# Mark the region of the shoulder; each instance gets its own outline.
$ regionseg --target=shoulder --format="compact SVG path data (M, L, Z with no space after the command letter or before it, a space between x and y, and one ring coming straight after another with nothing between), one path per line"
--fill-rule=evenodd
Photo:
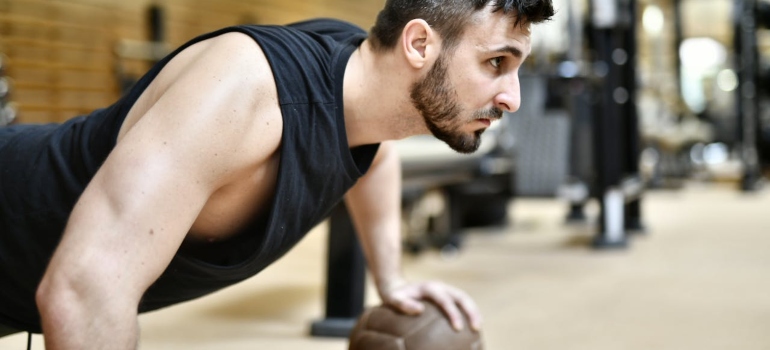
M198 98L205 101L200 104L210 104L210 113L199 116L204 124L209 123L211 118L217 119L216 128L220 131L219 140L231 138L231 141L238 141L239 152L251 160L267 157L272 152L256 155L252 153L259 150L275 150L280 142L282 119L278 103L278 95L273 71L261 47L248 35L238 32L230 32L214 38L199 58L200 62L193 63L188 77L198 83L191 85L181 81L185 89L200 89L204 93L198 93Z
M238 79L262 77L263 78L271 78L271 71L263 50L253 38L246 34L241 32L229 32L213 38L200 54L199 59L205 61L207 66L225 66L234 69L240 70L240 74L235 74L228 77Z
M139 145L149 145L149 140L166 139L169 144L176 144L174 151L181 160L192 155L199 158L214 160L201 169L214 167L235 170L267 159L276 151L281 139L282 122L273 74L261 49L249 36L235 32L228 32L195 44L178 53L162 70L133 107L129 115L136 114L126 129L124 140Z
M263 51L254 39L243 33L234 31L224 33L196 43L182 50L166 64L148 88L154 98L161 98L176 89L193 89L206 92L211 97L208 90L225 88L242 90L257 89L265 85L274 85L272 71ZM189 86L194 83L198 85Z
M137 114L134 122L140 119L159 103L187 110L197 105L204 115L213 113L215 109L227 109L227 105L237 105L242 112L254 111L262 106L269 106L278 103L273 72L261 47L247 34L236 31L229 31L195 43L183 49L166 64L132 107L128 120L133 114ZM260 116L247 113L243 117L248 119ZM187 122L195 122L189 117L184 117ZM176 118L176 115L168 115L163 118Z
M289 27L303 31L317 33L317 34L329 36L338 41L347 39L352 36L366 35L366 31L359 27L351 23L335 19L321 18L289 24Z

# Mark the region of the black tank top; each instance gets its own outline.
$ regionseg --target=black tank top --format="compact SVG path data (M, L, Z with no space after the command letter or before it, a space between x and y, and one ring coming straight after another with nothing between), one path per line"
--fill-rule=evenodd
M180 250L162 275L146 292L139 306L140 312L153 310L199 297L253 276L283 255L312 228L325 219L347 191L368 169L379 145L369 145L351 149L347 143L342 104L342 85L345 68L350 56L366 37L366 33L355 26L339 21L325 19L298 23L287 26L240 26L227 28L195 38L162 60L141 79L128 94L111 106L60 124L36 125L17 125L0 129L0 323L20 330L40 332L40 321L34 298L35 291L52 253L60 239L69 214L78 198L115 145L118 132L127 113L142 93L170 59L190 45L229 32L241 32L250 36L259 44L271 65L276 84L283 121L279 172L272 206L232 241L205 247L215 252L214 258L201 258L193 248Z

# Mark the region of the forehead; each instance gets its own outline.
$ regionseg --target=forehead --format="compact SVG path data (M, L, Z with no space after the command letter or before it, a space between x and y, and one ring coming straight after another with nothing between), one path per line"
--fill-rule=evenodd
M531 48L531 32L529 24L519 25L515 25L515 18L509 14L503 14L503 11L492 12L490 6L485 10L479 11L472 17L470 22L463 35L463 41L467 44L478 47L481 49L487 49L505 46L513 46L517 48L526 55L529 55Z

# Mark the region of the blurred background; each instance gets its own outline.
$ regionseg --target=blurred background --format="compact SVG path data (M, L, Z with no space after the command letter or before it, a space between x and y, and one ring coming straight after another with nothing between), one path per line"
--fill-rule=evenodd
M412 279L440 279L459 286L475 297L486 316L484 336L488 349L770 349L770 217L770 197L763 188L770 157L770 2L757 0L555 0L556 18L533 29L533 53L520 72L522 107L485 133L481 150L473 155L459 155L431 137L419 136L397 142L403 165L404 272ZM0 124L60 122L111 104L159 59L194 36L228 26L242 24L283 24L315 17L339 18L369 29L384 0L133 0L0 0ZM363 307L378 303L343 209L317 229L288 256L257 277L209 297L142 316L142 349L183 349L346 349L344 334ZM0 348L23 348L27 337L15 336L0 339ZM33 347L42 348L42 340L33 340Z

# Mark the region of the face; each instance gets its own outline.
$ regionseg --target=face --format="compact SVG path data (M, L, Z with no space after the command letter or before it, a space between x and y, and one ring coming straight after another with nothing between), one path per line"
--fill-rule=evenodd
M411 91L411 99L414 106L421 114L428 128L434 136L448 144L454 150L463 153L472 153L479 148L481 134L490 126L491 122L501 118L503 111L513 112L518 109L520 100L518 77L518 69L530 51L529 28L513 27L512 21L504 16L488 11L477 16L456 48L450 53L442 53L424 78L413 85Z

